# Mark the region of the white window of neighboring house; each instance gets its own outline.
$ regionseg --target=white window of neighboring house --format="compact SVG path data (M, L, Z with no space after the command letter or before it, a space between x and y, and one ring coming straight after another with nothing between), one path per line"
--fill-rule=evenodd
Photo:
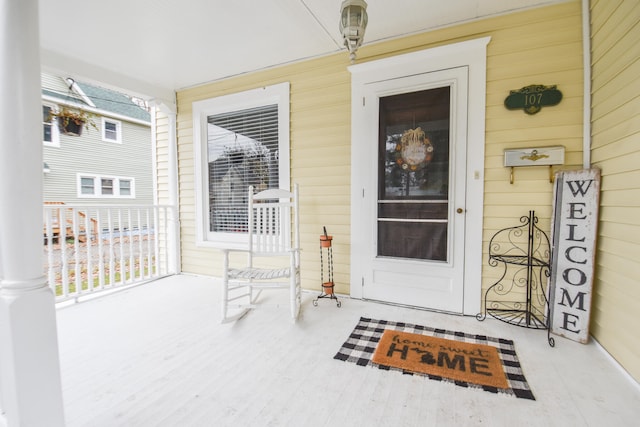
M81 177L80 180L80 195L95 195L95 187L94 178L92 177Z
M252 185L256 192L270 188L289 188L290 167L289 162L289 82L193 103L195 160L196 164L196 195L197 243L209 246L222 246L226 244L246 240L247 218L247 188Z
M113 184L114 180L109 178L101 178L101 195L106 196L110 196L114 194L114 189Z
M119 179L119 194L122 196L131 196L132 194L131 189L132 181L128 179L121 179L123 178Z
M102 117L102 140L109 142L122 143L121 134L122 133L121 126L121 122L113 119Z
M55 118L51 118L50 113L55 110L55 106L46 104L42 106L43 114L43 141L44 145L51 146L59 147L60 144L59 139L59 132Z
M77 174L78 191L77 195L81 198L135 198L134 184L135 184L134 178L126 177L102 176L87 174Z

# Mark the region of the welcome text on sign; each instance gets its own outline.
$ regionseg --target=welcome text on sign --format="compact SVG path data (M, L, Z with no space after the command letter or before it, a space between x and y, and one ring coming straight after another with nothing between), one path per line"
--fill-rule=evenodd
M588 331L593 279L593 263L596 234L600 173L596 168L591 170L560 172L556 179L556 203L554 208L553 255L550 295L551 299L551 332L583 343L588 340Z

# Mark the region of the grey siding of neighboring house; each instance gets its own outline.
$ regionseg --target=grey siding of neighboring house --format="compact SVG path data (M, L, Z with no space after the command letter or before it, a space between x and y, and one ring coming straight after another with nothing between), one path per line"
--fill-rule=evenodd
M49 167L51 172L44 174L44 201L51 201L80 204L153 204L153 170L150 126L133 123L122 120L122 143L104 142L101 136L102 117L94 117L98 130L86 126L81 137L60 135L60 147L43 146L43 158ZM126 177L135 179L135 198L99 197L78 197L78 173L92 175Z
M52 92L59 94L59 96L63 96L69 93L69 89L66 84L65 80L57 76L41 73L41 86Z
M51 75L45 73L41 73L41 86L43 89L43 95L54 97L59 99L63 99L77 102L84 103L82 97L69 89L67 81L63 78Z
M50 170L43 175L44 202L62 202L66 204L100 205L129 204L154 204L154 194L151 126L149 113L138 106L126 95L103 88L78 82L74 89L70 89L67 82L63 77L41 72L43 104L61 107L65 105L73 109L86 110L94 114L93 121L98 129L86 125L81 136L71 136L60 133L57 146L43 144L43 161ZM79 183L78 174L90 177L115 178L126 178L132 180L133 197L105 196L79 196ZM121 126L120 144L102 140L103 117L120 122ZM96 189L100 181L96 180Z

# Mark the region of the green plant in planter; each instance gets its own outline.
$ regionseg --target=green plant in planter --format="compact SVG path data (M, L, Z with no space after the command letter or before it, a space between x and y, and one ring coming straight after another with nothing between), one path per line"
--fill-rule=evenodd
M83 110L71 109L63 106L60 110L56 111L51 110L49 120L56 118L60 132L69 135L80 136L84 125L86 124L92 127L96 130L98 130L96 123L93 120L94 114Z

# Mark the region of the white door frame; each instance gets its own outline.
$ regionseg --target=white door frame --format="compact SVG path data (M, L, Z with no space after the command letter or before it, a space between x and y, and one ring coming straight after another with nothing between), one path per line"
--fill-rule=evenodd
M377 141L376 136L362 130L374 128L363 113L362 103L367 84L457 67L467 66L469 70L468 97L466 200L465 252L463 314L474 315L481 309L482 236L483 216L485 123L486 75L486 47L491 37L477 39L406 54L360 64L349 67L352 77L352 90L351 213L351 297L361 299L364 274L362 256L371 252L358 237L372 231L363 229L363 222L359 218L363 211L363 192L367 185L367 177L358 163L359 159L367 156L371 139Z

